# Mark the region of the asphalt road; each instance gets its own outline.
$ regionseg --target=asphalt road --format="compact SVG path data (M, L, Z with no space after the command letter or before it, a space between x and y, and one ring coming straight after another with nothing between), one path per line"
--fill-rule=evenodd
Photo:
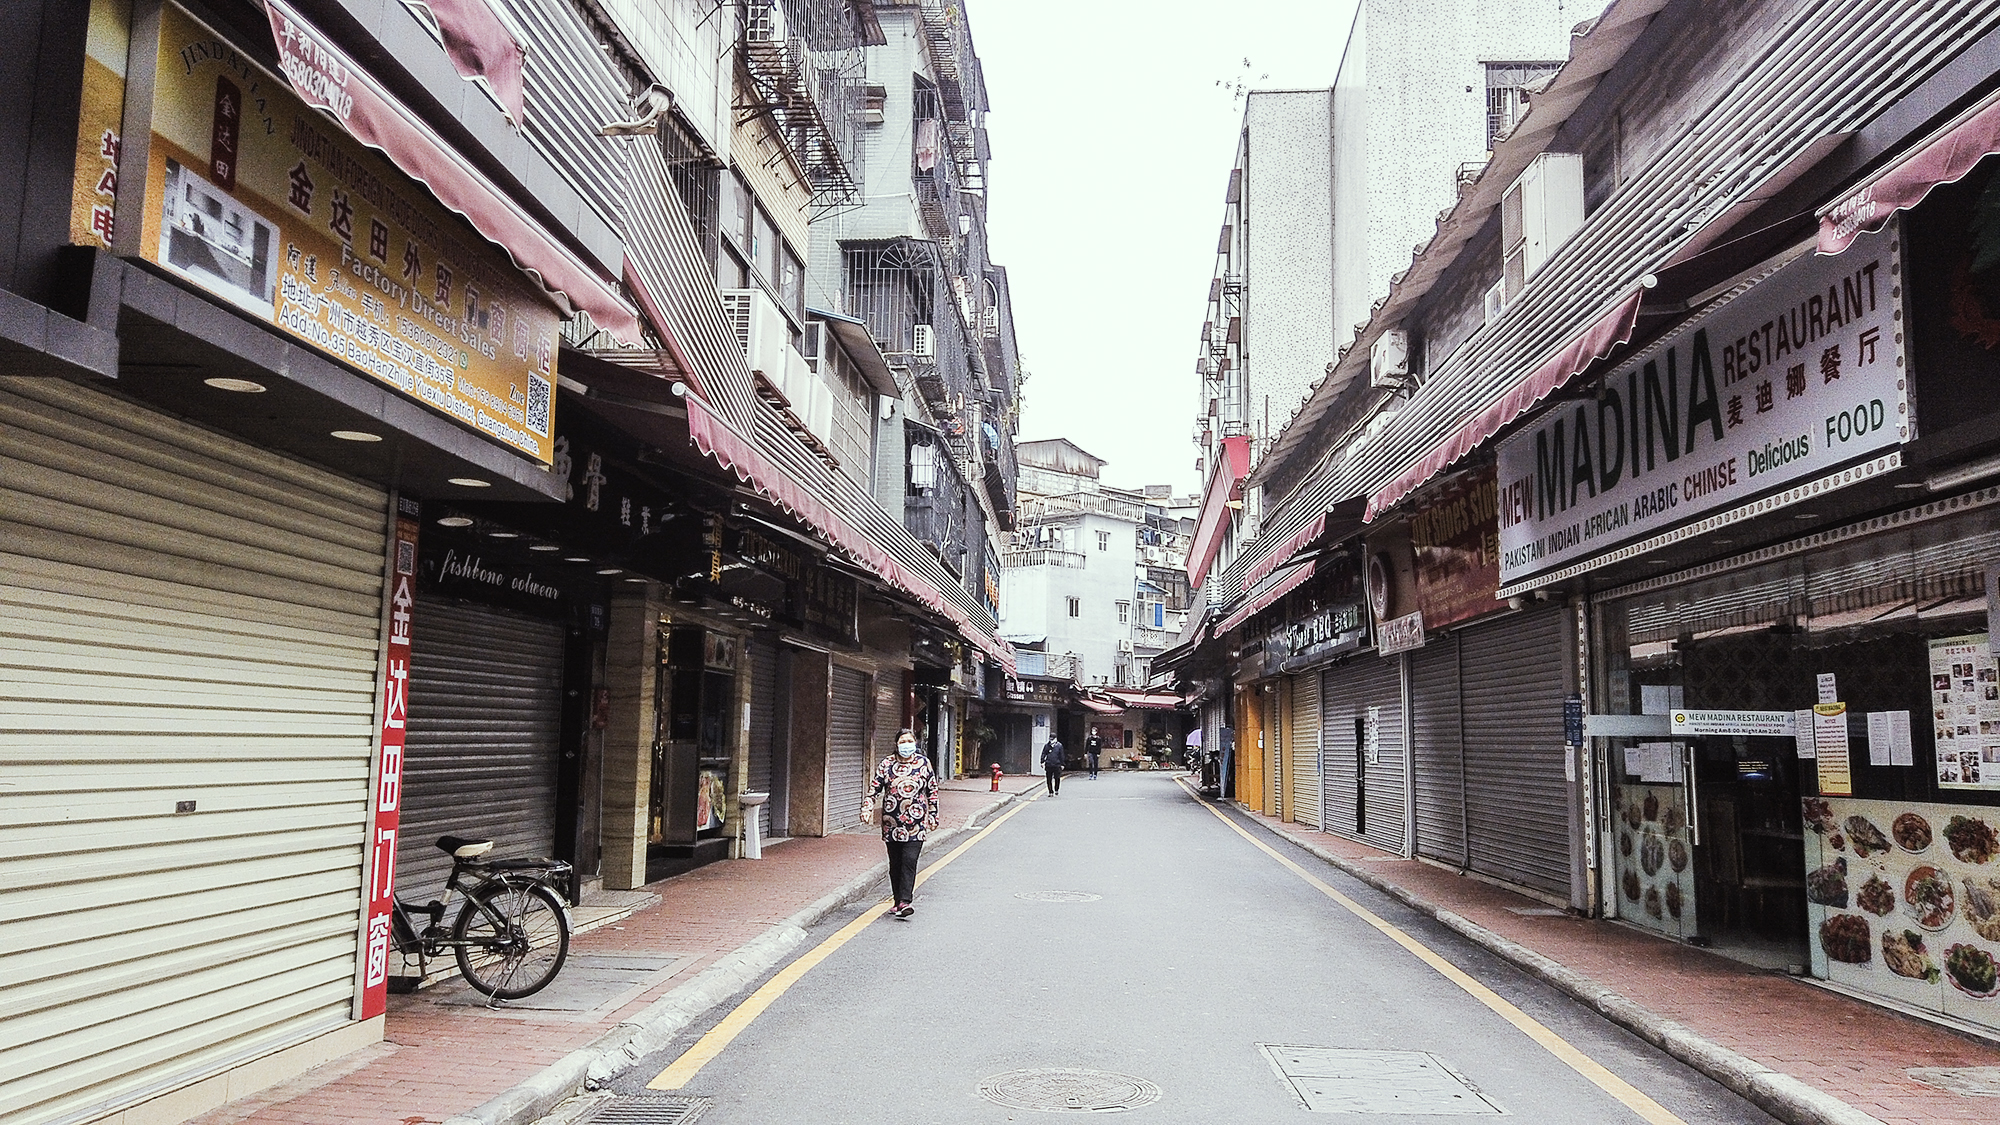
M876 918L811 967L676 1090L679 1095L711 1099L700 1125L1047 1120L1048 1113L1000 1104L981 1095L981 1084L1012 1071L1051 1068L1140 1078L1152 1089L1084 1075L1054 1075L1014 1089L1030 1099L1154 1100L1121 1113L1136 1123L1326 1121L1306 1100L1352 1110L1380 1103L1364 1122L1437 1122L1435 1114L1506 1115L1545 1123L1771 1122L1760 1110L1464 939L1253 826L1250 834L1440 957L1554 1034L1543 1043L1233 830L1164 774L1106 774L1095 783L1072 774L1059 795L1025 805L921 886L912 919ZM727 1017L733 1000L613 1087L633 1095ZM1636 1109L1584 1075L1594 1063L1658 1104ZM864 915L871 901L827 920L801 954Z

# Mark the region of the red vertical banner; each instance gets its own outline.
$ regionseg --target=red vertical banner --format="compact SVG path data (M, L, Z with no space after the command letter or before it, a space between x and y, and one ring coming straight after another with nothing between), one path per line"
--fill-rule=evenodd
M380 742L368 843L365 949L360 1019L370 1019L385 1012L389 963L393 950L391 919L407 717L412 615L420 507L414 499L399 496L393 541L390 545L388 631L383 673Z

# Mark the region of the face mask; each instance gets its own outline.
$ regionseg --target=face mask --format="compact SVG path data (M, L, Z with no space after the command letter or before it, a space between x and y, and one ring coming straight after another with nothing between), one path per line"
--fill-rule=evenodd
M896 747L896 751L898 755L904 758L909 758L915 756L916 748L913 742L899 742Z

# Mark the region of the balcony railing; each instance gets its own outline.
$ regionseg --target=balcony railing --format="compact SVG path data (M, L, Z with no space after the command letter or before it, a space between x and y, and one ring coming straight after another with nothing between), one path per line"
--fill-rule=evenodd
M1048 566L1082 569L1086 567L1087 557L1084 553L1051 548L1011 548L1002 553L1003 566L1009 568Z
M1095 493L1078 492L1046 496L1026 496L1019 501L1022 523L1030 523L1051 517L1083 513L1092 513L1137 523L1144 521L1145 511L1143 504Z

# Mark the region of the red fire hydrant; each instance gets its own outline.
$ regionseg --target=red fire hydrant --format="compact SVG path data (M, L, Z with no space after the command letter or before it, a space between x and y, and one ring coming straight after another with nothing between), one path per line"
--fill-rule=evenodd
M991 766L992 774L992 786L991 791L996 792L1000 791L1000 785L1002 774L1002 768L1000 764L996 762Z

